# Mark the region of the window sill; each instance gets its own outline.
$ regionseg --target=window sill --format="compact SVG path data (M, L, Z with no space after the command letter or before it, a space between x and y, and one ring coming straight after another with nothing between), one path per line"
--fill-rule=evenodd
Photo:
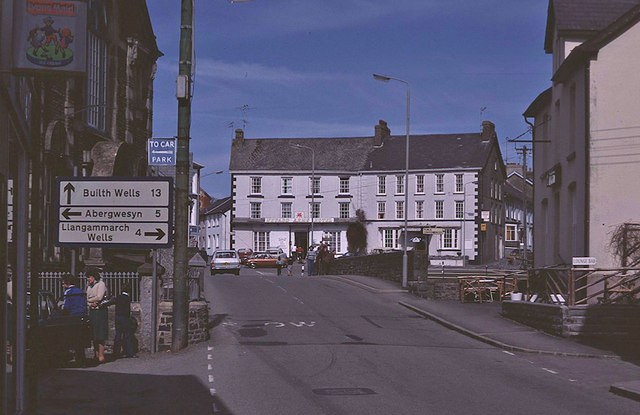
M262 198L263 200L264 196L265 195L257 194L250 194L246 197L249 198Z
M286 199L294 199L295 197L294 195L284 194L280 195L279 194L278 198L283 199L283 198Z

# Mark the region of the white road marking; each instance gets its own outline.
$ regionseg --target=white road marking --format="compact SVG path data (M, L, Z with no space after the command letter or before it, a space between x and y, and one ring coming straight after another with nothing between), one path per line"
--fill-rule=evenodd
M312 327L315 325L315 321L312 321L308 323L306 322L297 322L299 323L290 322L290 324L296 327L301 327L305 326Z
M207 370L211 371L213 369L211 364L208 364L207 366Z
M272 325L276 325L274 326L278 328L285 327L285 324L280 322L268 322L264 323L265 326Z
M214 376L212 375L208 375L208 379L209 383L213 383L214 381Z
M213 347L212 346L208 346L207 349L209 351L213 350Z
M511 352L504 350L503 349L503 353L505 353L512 356L515 356L515 354Z
M293 297L298 303L303 304L305 303L300 299L297 297Z
M212 388L209 389L211 396L214 396L216 393L216 389Z
M212 360L213 358L211 354L208 354L207 356L207 360Z
M572 379L568 379L569 382L576 382L579 380Z
M287 290L280 286L277 287L283 291L283 292L287 293Z
M544 370L550 373L554 374L558 374L558 372L550 369L544 368L541 369Z

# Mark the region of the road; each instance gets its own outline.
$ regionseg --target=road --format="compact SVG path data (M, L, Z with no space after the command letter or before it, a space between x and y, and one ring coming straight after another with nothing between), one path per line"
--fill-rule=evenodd
M215 276L205 282L205 294L210 303L214 326L207 347L199 349L203 370L198 377L207 384L214 398L214 413L243 415L256 414L482 414L518 413L523 414L640 414L640 404L607 392L610 382L625 376L639 375L638 367L624 362L511 354L471 339L422 318L397 304L406 294L375 294L337 280L318 277L300 277L297 269L293 277L277 276L274 269L243 269L239 277L226 274Z

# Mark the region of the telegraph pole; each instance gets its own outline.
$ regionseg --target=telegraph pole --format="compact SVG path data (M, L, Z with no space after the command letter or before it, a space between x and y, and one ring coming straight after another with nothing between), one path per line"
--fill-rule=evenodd
M178 100L178 118L177 141L175 195L174 259L173 292L173 312L172 351L176 352L188 346L188 322L189 310L187 286L188 277L187 239L189 204L189 150L191 111L191 83L193 39L193 0L181 0L181 6L180 48L179 53L179 72L176 84L176 96Z
M527 205L528 196L527 193L527 154L529 150L525 144L521 149L515 149L518 153L522 152L522 168L523 184L522 188L523 200L522 199L523 207L523 233L522 237L523 241L523 250L524 266L526 270L528 267L528 251L527 242L528 238Z

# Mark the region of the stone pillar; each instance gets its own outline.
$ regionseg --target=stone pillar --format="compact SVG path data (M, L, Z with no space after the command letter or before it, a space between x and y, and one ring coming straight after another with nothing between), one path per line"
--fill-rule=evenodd
M156 327L154 327L153 318L153 264L148 262L137 268L140 278L140 314L141 322L139 344L139 350L151 351L152 339L155 331L157 328L158 320L156 317ZM160 296L160 277L164 272L164 267L157 263L156 277L158 281L156 285L156 305L158 304ZM157 317L157 310L155 310L156 314Z

